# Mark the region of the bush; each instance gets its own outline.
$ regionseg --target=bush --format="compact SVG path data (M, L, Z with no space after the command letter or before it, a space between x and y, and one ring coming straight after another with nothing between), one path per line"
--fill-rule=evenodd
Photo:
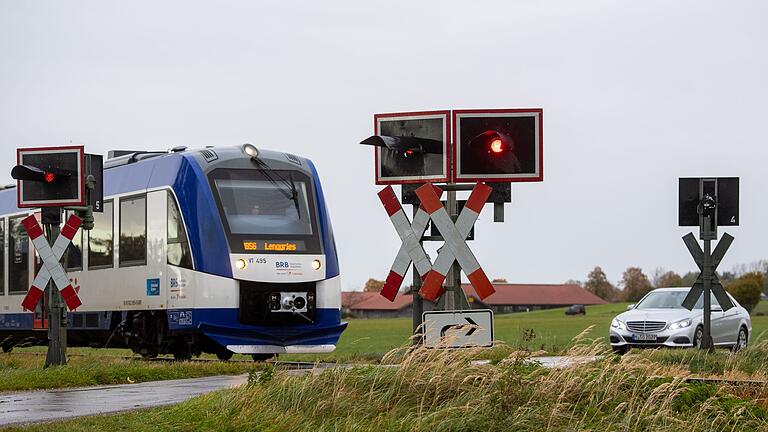
M756 272L751 272L743 275L729 284L727 287L727 291L746 309L751 312L759 302L762 290L763 282L763 274Z

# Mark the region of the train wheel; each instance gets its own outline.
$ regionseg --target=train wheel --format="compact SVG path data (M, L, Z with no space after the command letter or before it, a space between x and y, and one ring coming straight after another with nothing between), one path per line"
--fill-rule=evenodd
M187 361L191 360L192 356L192 353L187 349L178 349L173 352L174 359L177 361Z
M146 360L157 358L158 354L157 350L151 349L145 349L140 352L140 356L141 355L143 359L148 359Z
M251 356L254 362L262 362L274 357L274 354L252 354Z
M216 353L217 358L222 361L227 361L231 359L233 355L233 352L228 350L224 350Z

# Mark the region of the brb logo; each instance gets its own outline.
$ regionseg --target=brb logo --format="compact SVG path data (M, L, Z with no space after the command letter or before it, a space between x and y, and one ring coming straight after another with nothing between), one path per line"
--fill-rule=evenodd
M275 264L277 269L285 269L289 268L289 262L283 261L277 261Z

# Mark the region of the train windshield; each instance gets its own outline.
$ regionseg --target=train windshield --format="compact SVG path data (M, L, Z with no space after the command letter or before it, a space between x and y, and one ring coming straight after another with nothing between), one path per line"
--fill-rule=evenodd
M320 253L320 248L312 181L306 174L296 171L274 170L216 169L208 175L229 238L230 249L235 252L282 253Z
M215 183L230 230L233 234L296 235L311 235L313 231L307 198L307 184L302 181L293 181L293 188L281 184L263 180L244 180L216 179Z

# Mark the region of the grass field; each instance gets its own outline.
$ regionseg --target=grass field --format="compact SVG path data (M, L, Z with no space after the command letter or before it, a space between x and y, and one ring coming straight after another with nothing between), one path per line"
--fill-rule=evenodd
M544 350L554 353L561 352L570 342L572 338L590 326L595 326L589 337L602 337L606 335L611 319L617 314L627 309L625 304L610 304L588 307L587 316L564 316L564 309L556 309L499 315L495 316L495 339L504 342L508 345L533 350ZM320 359L380 359L387 351L402 345L410 337L412 329L412 318L395 318L393 319L348 319L349 325L339 342L337 349L333 354L316 356ZM298 359L298 355L285 358Z
M495 339L515 348L537 351L543 350L553 354L561 353L568 347L574 337L593 325L587 337L595 339L600 338L607 345L608 328L613 317L626 310L627 303L587 306L587 316L564 316L565 309L554 309L498 315L495 316ZM349 327L342 336L335 353L316 356L297 355L280 357L286 359L297 360L311 358L330 361L367 360L374 361L381 358L386 352L403 344L411 334L412 323L410 318L397 318L393 319L348 319ZM768 301L758 305L752 316L753 326L753 344L768 328Z
M567 349L574 337L590 327L587 337L599 340L607 346L607 332L612 318L626 309L626 303L588 306L586 316L564 316L564 309L555 309L500 315L495 316L495 339L513 348L557 354ZM282 355L279 360L362 362L377 362L389 351L405 344L411 336L411 318L395 318L393 319L348 319L349 325L339 341L337 348L333 353L318 355ZM753 313L753 344L768 328L768 302L762 302ZM75 355L132 356L129 350L113 349L72 348L68 351ZM45 351L45 347L15 349L11 355L0 354L0 374L3 369L3 361L21 353L41 353ZM248 356L235 355L234 360L248 360ZM212 359L216 356L207 355L203 357Z

